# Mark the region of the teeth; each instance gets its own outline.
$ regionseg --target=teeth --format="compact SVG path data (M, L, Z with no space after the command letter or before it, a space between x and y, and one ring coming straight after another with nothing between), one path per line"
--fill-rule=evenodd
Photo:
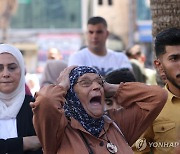
M94 101L89 102L92 104L102 104L100 102Z

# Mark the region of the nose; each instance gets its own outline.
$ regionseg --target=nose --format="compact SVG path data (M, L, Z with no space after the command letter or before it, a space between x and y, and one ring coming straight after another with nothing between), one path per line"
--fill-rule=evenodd
M10 73L8 69L4 68L3 73L3 77L5 78L9 78L10 77Z
M97 38L97 33L94 32L92 35L92 38L95 39Z
M93 80L92 87L93 85L93 90L97 90L98 88L98 90L102 87L98 82L94 81Z

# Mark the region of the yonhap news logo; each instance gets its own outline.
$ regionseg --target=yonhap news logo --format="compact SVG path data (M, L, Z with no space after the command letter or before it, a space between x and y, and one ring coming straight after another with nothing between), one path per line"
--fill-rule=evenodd
M135 143L135 144L137 151L144 151L142 150L146 149L147 145L147 142L145 138L141 138L143 139L138 139Z
M137 151L141 151L145 150L148 145L150 148L174 148L180 145L180 143L178 142L146 142L148 141L144 138L140 138L142 139L138 139L135 143L135 144Z

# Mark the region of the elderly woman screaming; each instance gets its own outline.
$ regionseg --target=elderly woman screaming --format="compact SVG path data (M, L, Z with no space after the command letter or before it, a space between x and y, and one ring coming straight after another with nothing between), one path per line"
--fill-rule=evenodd
M110 84L105 82L97 71L93 68L85 66L80 66L78 67L72 66L67 68L62 72L60 74L57 85L51 85L43 87L40 91L36 93L36 101L30 104L33 110L34 116L33 120L36 132L40 140L45 154L80 154L78 153L87 154L100 154L98 153L107 154L112 153L125 154L129 154L133 153L130 147L157 116L165 104L167 98L167 94L164 90L157 86L149 86L142 83L135 82L127 83L121 83L118 85ZM124 108L108 110L105 114L104 109L104 103L105 97L112 97Z

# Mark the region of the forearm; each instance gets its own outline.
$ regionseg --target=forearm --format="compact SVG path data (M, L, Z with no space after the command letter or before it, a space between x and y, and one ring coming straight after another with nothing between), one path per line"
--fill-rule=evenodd
M135 82L137 83L129 83L121 84L115 96L117 104L118 103L125 108L124 109L123 111L112 112L111 115L117 122L121 127L123 132L127 139L129 144L132 145L138 138L147 128L153 121L158 115L162 109L167 99L167 92L160 87L156 86L148 86L142 83L141 83Z
M63 134L64 129L67 122L65 117L64 114L63 105L65 101L64 97L66 93L66 91L60 86L55 86L51 85L43 88L38 92L36 96L36 100L34 105L33 112L34 113L33 120L34 125L37 135L39 138L43 148L46 151L51 151L51 152L56 150L58 145L56 144L56 140L60 138Z
M160 87L155 85L153 86L146 85L143 83L136 82L132 82L130 83L121 83L115 95L115 97L117 101L117 103L126 108L127 108L132 105L137 105L141 108L147 110L154 108L156 108L156 106L159 106L161 109L164 105L167 99L167 92L163 89Z
M25 136L27 137L23 137L23 147L24 151L35 151L39 149L40 147L41 149L41 145L37 136Z

